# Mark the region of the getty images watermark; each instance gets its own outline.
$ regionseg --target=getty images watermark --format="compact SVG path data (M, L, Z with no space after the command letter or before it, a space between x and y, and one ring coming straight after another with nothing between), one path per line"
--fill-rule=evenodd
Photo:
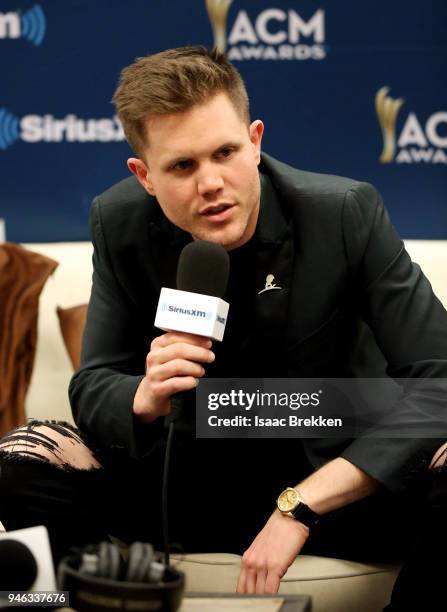
M198 438L232 437L237 438L302 438L389 437L398 438L447 437L447 379L393 379L387 378L359 379L209 379L203 378L196 392L196 434Z

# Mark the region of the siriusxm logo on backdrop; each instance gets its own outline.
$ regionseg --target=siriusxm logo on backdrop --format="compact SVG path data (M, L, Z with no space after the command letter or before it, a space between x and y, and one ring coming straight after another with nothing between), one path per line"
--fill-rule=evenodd
M396 136L396 125L399 112L404 103L404 99L394 99L388 95L389 87L383 87L376 93L375 104L376 110L383 137L383 148L380 158L380 163L404 163L411 164L416 163L447 164L447 111L439 111L431 114L423 123L414 112L410 112L406 118L398 136Z
M20 11L14 12L0 13L0 39L18 39L23 38L37 46L41 44L45 36L46 30L46 21L44 13L40 5L37 4L22 14Z
M304 60L311 59L318 60L326 58L325 35L325 13L324 9L319 9L307 20L293 9L268 8L251 17L244 8L239 10L233 23L227 28L227 22L228 12L233 0L206 0L206 5L214 36L214 45L222 51L226 51L228 57L231 61L252 60Z
M104 142L120 142L126 139L118 117L94 119L86 119L80 118L73 114L68 114L64 118L59 119L50 114L42 115L31 114L18 118L4 108L0 108L0 150L4 150L16 142L21 141L27 143L47 143L74 142L81 143Z

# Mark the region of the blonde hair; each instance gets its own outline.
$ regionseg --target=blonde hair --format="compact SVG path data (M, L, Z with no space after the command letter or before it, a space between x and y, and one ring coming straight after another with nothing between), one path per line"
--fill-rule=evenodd
M241 119L249 125L250 121L248 97L244 83L238 71L229 61L224 54L216 49L208 50L204 46L176 48L139 58L132 64L122 70L119 84L112 99L129 144L139 157L148 143L145 122L149 117L158 116L187 111L194 106L205 102L215 95L222 92L226 93Z

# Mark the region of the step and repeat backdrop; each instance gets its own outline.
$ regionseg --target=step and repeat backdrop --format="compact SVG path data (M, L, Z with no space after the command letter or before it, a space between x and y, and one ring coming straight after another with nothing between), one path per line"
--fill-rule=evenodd
M82 240L88 239L88 210L93 197L128 174L125 163L130 151L110 101L122 68L140 56L177 46L196 44L223 47L246 81L251 101L252 118L261 118L266 124L264 151L302 169L345 175L371 182L381 191L395 225L404 238L447 239L447 1L414 2L395 0L145 0L0 0L0 217L5 221L7 240L18 242Z

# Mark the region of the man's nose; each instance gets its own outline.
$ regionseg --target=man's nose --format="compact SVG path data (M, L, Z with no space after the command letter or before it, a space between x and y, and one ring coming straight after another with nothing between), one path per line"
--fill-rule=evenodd
M197 179L198 183L197 182L198 193L202 196L213 195L224 187L224 183L223 179L221 175L215 167L209 166L207 168L203 168L200 172Z

